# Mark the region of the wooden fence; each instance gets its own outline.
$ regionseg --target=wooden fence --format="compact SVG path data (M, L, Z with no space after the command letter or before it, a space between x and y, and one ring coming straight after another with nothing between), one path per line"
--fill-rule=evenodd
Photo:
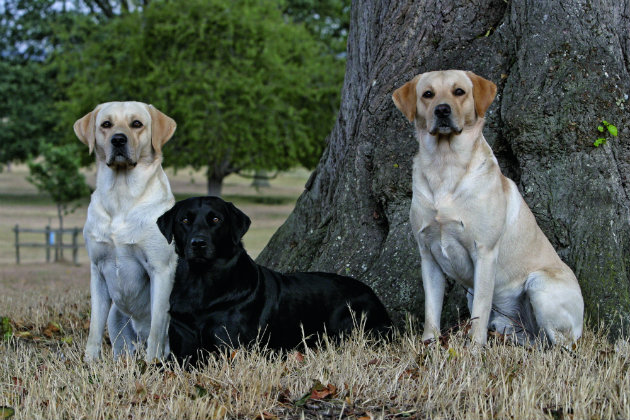
M51 262L51 252L54 251L54 262L59 261L62 247L64 249L72 249L72 259L74 264L78 264L78 254L79 246L83 245L78 243L78 237L82 230L76 227L69 229L51 229L49 225L43 229L21 228L16 224L13 229L15 236L16 264L20 264L20 247L46 248L46 262ZM42 234L43 238L43 242L20 242L19 237L20 233L35 233ZM63 234L72 234L72 239L70 244L62 243L61 239Z

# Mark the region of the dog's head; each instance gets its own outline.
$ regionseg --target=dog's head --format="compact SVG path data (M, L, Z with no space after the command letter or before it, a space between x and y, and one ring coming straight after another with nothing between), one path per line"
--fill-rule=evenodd
M170 210L157 219L158 227L170 244L174 238L176 251L179 256L191 262L210 263L220 258L227 259L235 255L238 250L242 248L241 240L251 224L250 218L232 204L217 197L194 197L177 202Z
M162 147L172 136L176 128L175 121L150 105L139 102L108 102L97 106L94 110L75 122L74 130L78 138L89 147L89 152L95 151L97 159L105 163L114 170L134 168L140 161L150 163L160 156Z
M456 70L426 72L416 76L393 93L392 98L396 106L407 118L411 122L415 122L417 128L432 135L450 136L459 134L467 127L474 125L478 118L483 118L488 108L494 99L497 88L495 84L471 72Z

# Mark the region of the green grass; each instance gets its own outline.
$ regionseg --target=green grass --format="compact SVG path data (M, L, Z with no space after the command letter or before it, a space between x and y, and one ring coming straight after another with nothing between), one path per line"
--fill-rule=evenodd
M295 204L297 197L281 195L258 195L236 194L225 194L221 197L226 201L234 202L236 205L245 204L257 204L274 205ZM200 194L188 193L183 193L174 195L177 201L197 196Z

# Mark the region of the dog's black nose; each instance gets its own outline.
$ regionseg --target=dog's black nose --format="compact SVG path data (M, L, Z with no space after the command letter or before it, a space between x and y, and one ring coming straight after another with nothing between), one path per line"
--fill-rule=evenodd
M192 238L191 241L191 246L194 248L203 248L207 246L207 243L205 239L201 238Z
M117 133L112 136L111 141L112 145L116 147L124 146L127 142L127 140L128 140L126 135L122 133Z
M451 107L447 104L441 104L437 105L434 111L434 114L439 118L444 118L448 117L451 113Z

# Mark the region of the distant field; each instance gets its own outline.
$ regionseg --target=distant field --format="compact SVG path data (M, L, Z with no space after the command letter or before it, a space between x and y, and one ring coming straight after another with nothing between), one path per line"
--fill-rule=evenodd
M244 245L254 259L264 247L277 228L281 225L292 210L309 175L308 170L300 169L281 174L270 182L271 187L258 190L251 186L252 180L235 175L230 176L225 180L223 192L224 199L232 201L253 220L249 231L244 238ZM28 169L23 165L13 166L11 172L0 172L0 267L15 264L14 233L12 229L18 223L21 227L42 228L49 224L53 229L58 227L56 207L49 197L38 192L36 188L26 180ZM206 194L204 173L188 170L179 170L176 175L172 170L167 170L173 191L177 199ZM88 198L73 213L64 217L64 228L82 227L85 221ZM45 250L38 248L22 248L20 251L22 264L45 262ZM43 242L43 234L21 234L21 241L34 242ZM88 264L87 252L82 246L79 255L79 263ZM85 172L89 185L94 186L95 170L90 170ZM71 257L70 251L66 251L66 259ZM70 237L66 236L64 242L69 243ZM81 234L80 243L84 242Z

